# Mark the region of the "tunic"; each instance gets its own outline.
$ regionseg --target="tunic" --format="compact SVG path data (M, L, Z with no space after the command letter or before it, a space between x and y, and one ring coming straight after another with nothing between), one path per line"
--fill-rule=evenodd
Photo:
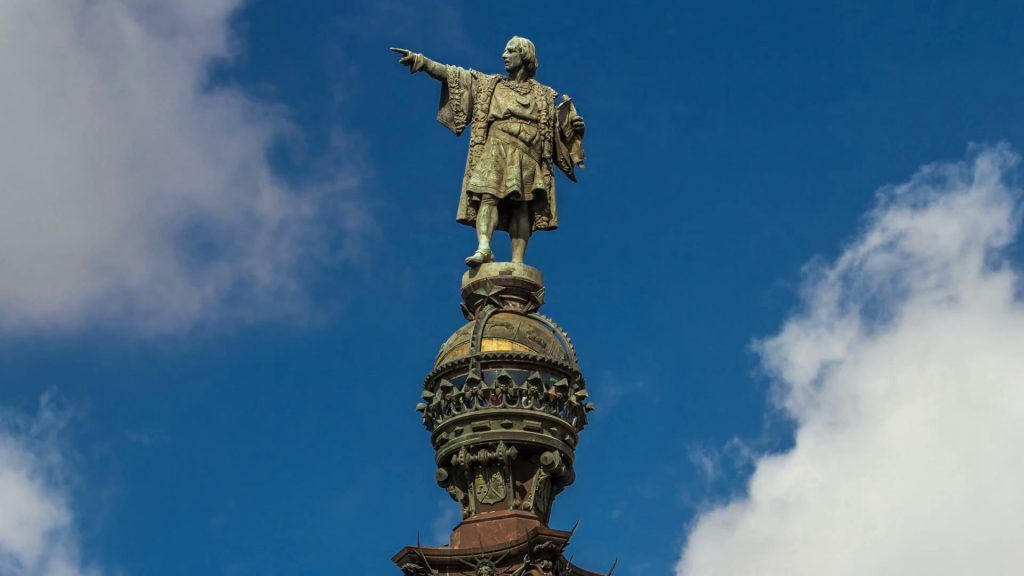
M530 210L532 230L552 230L559 226L553 169L554 165L571 175L573 163L580 163L569 154L574 136L558 125L554 90L532 79L518 84L498 75L489 75L447 64L437 120L458 135L471 125L469 150L456 217L458 222L474 227L481 194L491 194L499 199L499 216L498 229L508 230L511 203L526 203Z

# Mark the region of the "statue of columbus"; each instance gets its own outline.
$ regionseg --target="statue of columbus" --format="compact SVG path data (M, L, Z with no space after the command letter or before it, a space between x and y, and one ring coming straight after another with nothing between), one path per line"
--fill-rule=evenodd
M475 227L478 241L477 250L465 260L471 268L494 260L490 239L495 229L507 231L512 239L512 262L523 263L528 240L534 230L553 230L559 225L553 172L556 165L575 183L574 166L583 166L584 158L582 143L585 126L569 97L564 95L556 107L556 90L534 80L538 65L535 46L530 40L516 36L509 40L502 55L506 75L490 74L439 63L405 49L390 48L401 56L399 63L409 67L411 73L423 71L443 84L437 120L459 136L470 124L469 150L456 217L458 222Z

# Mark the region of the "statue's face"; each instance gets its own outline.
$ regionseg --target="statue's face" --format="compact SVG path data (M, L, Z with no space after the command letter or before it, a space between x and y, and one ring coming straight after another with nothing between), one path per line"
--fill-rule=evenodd
M509 42L506 46L502 56L504 63L505 70L510 73L513 73L523 66L523 57L518 48Z

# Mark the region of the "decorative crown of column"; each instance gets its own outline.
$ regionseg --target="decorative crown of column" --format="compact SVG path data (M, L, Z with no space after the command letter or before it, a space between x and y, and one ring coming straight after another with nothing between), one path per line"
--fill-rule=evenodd
M410 576L441 574L538 576L543 575L596 575L573 565L562 555L572 533L547 527L555 497L575 480L573 464L580 433L587 424L587 413L593 409L569 334L539 310L546 294L539 270L519 263L486 263L465 273L462 280L462 311L468 321L441 346L433 368L425 379L418 408L435 450L436 481L460 507L462 521L454 529L448 547L406 547L392 559Z

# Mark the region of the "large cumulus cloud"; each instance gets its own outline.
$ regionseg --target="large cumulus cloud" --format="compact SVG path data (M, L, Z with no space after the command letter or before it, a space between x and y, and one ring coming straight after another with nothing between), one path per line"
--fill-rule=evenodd
M818 265L809 275L801 307L776 335L758 344L764 365L777 382L779 404L796 423L795 444L789 451L760 457L744 497L701 515L692 530L676 572L686 576L777 575L1014 575L1024 572L1024 464L1019 450L1024 437L1024 305L1020 300L1021 271L1012 258L1021 219L1021 191L1015 186L1016 155L1005 146L973 149L968 161L925 166L906 184L883 189L861 232L832 264Z
M236 89L210 84L210 69L235 55L229 21L241 0L6 0L0 4L0 112L4 119L0 137L0 330L78 329L95 320L150 332L179 330L203 320L244 319L291 312L302 306L302 267L309 254L323 249L310 196L289 188L274 172L267 158L277 138L290 130L279 108L255 101ZM354 227L360 218L347 213L335 225Z

